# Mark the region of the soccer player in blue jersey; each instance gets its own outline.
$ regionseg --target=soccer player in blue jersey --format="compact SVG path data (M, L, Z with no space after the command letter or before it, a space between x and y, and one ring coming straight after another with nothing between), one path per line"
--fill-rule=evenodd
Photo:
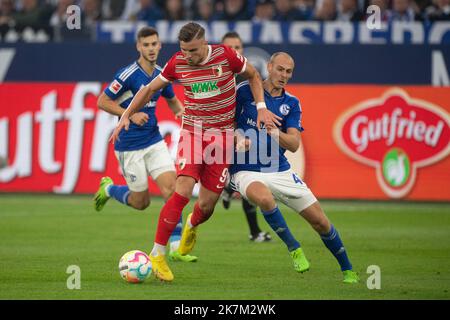
M183 106L174 93L172 86L170 84L163 89L156 93L152 98L141 110L130 117L131 123L128 131L122 131L114 145L116 157L119 161L127 185L115 185L110 177L103 177L100 182L100 186L94 197L94 206L97 211L102 210L108 200L112 197L121 203L139 210L144 210L150 205L150 199L148 189L148 176L151 176L158 186L164 199L167 200L174 192L176 177L175 167L165 142L160 134L155 113L156 104L160 96L164 97L174 114L178 117L183 113ZM111 83L98 98L98 104L99 108L109 113L120 117L131 102L135 94L160 74L161 69L156 63L161 45L156 29L149 27L144 27L138 31L136 48L140 55L138 60L126 67L119 70ZM181 235L182 223L181 219L171 235L169 256L174 260L187 261L196 261L197 257L188 255L179 255L178 250Z
M250 231L249 240L258 243L266 242L273 240L269 233L261 230L258 224L257 217L257 208L247 200L244 198L242 198L242 205L247 221ZM238 33L234 31L230 31L225 34L222 38L222 44L226 45L236 50L239 54L244 55L244 50L242 41ZM229 209L231 200L234 191L229 184L226 185L222 194L222 202L225 209ZM236 75L236 85L246 80L240 75Z
M273 54L267 66L269 77L263 82L266 107L274 114L282 117L281 126L269 129L256 127L257 112L251 90L247 82L242 82L237 89L237 129L240 135L250 140L250 147L248 151L235 154L235 162L230 169L232 184L236 190L240 192L243 197L260 207L266 221L286 245L293 260L294 269L299 272L304 272L308 270L310 265L299 243L294 237L288 227L275 201L280 201L300 214L313 228L320 236L325 245L337 260L343 273L343 283L357 283L359 279L357 273L353 271L346 251L338 232L328 219L314 195L304 182L290 169L290 165L283 153L287 150L294 152L298 149L300 142L300 132L304 130L301 125L301 107L298 99L287 92L284 88L292 77L294 66L294 60L287 53L279 52Z

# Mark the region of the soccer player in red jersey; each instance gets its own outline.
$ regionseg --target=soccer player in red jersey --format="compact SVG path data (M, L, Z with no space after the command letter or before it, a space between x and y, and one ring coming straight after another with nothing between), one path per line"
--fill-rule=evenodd
M188 217L183 232L179 250L182 255L189 253L195 244L198 225L209 219L225 185L234 145L229 133L234 131L236 90L235 74L239 74L248 79L257 110L257 127L259 128L264 124L267 129L280 125L281 118L268 111L265 104L262 82L259 74L246 58L227 46L221 45L208 45L205 36L205 29L195 22L189 22L181 28L178 37L181 51L175 53L165 66L160 75L139 91L122 116L111 137L113 143L123 128L128 129L130 122L129 117L143 107L155 93L177 79L184 86L184 113L182 119L182 128L177 157L177 177L175 191L161 210L153 248L150 256L154 274L161 280L172 281L174 277L165 259L166 244L182 213L183 208L188 204L194 187L197 182L201 183L198 199L195 204L193 212Z

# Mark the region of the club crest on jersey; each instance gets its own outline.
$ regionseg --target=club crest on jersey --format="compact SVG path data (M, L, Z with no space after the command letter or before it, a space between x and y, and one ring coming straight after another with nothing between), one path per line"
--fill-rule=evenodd
M115 94L117 94L120 90L122 87L122 85L116 80L114 80L109 87L109 90Z
M185 158L180 158L178 162L179 168L180 171L184 169L186 165L187 159Z
M216 66L212 67L213 72L214 76L220 77L223 73L222 66L220 65L218 66Z
M290 106L286 104L282 104L279 109L280 113L285 116L289 113L290 110Z

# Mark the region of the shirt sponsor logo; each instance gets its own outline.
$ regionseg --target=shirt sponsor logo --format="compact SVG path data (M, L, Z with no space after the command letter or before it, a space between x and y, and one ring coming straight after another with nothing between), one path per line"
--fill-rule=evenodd
M217 85L217 81L207 81L203 82L199 82L191 84L191 91L193 94L195 98L200 99L213 97L219 95L221 92Z
M401 198L407 195L414 185L418 169L435 163L450 155L450 117L444 109L427 101L412 98L403 89L395 88L385 92L381 98L364 101L350 109L337 120L334 127L334 137L337 144L344 153L355 160L376 169L376 178L383 192L392 198Z

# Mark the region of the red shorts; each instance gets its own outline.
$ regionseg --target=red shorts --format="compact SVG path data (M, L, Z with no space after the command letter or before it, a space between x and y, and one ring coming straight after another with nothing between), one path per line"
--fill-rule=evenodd
M177 169L177 175L190 176L200 183L207 189L219 194L221 193L227 181L228 171L232 158L234 149L234 143L232 131L228 132L224 132L216 131L212 132L208 131L195 134L185 130L181 130L178 148L176 165Z

